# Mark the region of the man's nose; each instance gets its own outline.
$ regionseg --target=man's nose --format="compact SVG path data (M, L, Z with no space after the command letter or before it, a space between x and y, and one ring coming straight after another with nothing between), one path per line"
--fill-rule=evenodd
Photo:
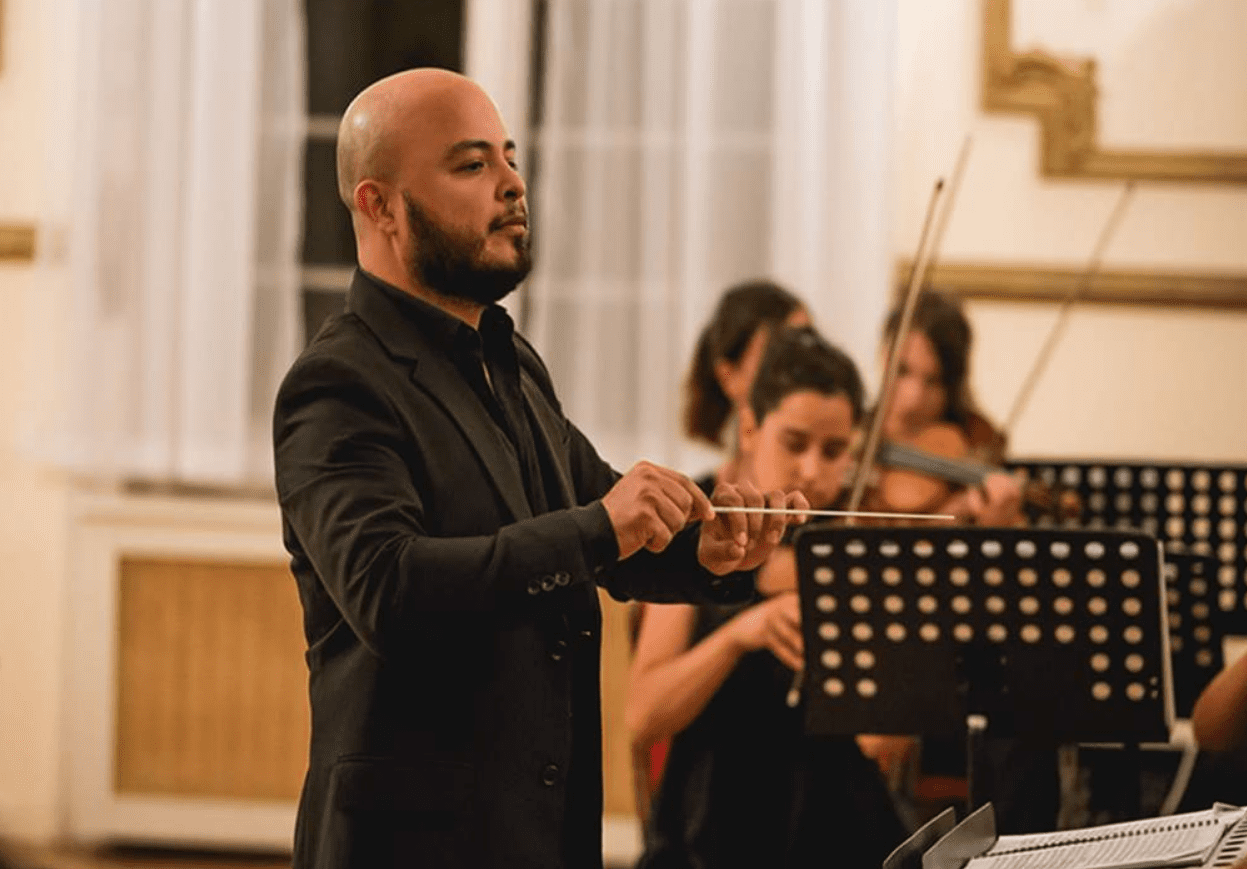
M504 169L505 174L501 187L502 199L509 201L515 201L524 197L526 193L526 185L519 171L508 165Z

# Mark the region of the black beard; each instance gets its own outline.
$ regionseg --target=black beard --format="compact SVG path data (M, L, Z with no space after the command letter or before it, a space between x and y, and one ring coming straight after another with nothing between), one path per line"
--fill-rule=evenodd
M481 260L486 241L484 237L474 239L445 230L431 219L405 192L404 200L412 238L406 264L409 275L417 283L442 295L486 305L493 304L508 295L530 272L532 263L527 234L516 237L514 244L518 257L515 265L510 267L483 265Z

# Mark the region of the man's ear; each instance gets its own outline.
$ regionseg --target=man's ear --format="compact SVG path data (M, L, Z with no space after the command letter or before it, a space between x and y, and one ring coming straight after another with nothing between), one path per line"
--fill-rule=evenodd
M363 179L354 189L354 200L357 212L386 235L396 233L398 229L398 217L395 206L399 198L395 192L370 179Z

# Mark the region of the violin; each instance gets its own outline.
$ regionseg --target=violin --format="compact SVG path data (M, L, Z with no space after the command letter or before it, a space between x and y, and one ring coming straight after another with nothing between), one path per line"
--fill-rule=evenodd
M906 440L893 439L881 441L875 457L877 468L867 501L871 509L895 512L935 512L950 499L957 487L979 487L989 475L1009 471L995 463L975 458L975 449L964 430L950 422L938 422L927 426L914 437ZM1040 481L1022 480L1021 485L1021 510L1031 522L1048 515L1062 521L1081 515L1082 503L1076 491Z

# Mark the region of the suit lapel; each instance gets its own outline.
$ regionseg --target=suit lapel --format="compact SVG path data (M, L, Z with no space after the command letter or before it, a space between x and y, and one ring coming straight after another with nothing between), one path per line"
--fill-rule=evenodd
M486 409L463 381L462 376L443 356L431 355L421 360L411 375L413 381L436 401L459 428L463 436L471 445L487 471L487 475L516 519L528 518L532 515L518 465L504 440L504 436Z
M551 507L571 507L578 503L564 460L565 450L561 448L562 438L560 430L564 424L562 419L554 412L536 384L521 364L520 374L521 386L526 403L531 410L534 423L534 440L539 450L543 451L547 460L544 464L554 473L563 501L562 505L551 505Z
M504 435L446 354L429 344L405 307L357 270L348 298L347 309L359 317L395 359L409 364L411 380L439 405L471 446L484 467L488 478L516 520L531 517L531 510L518 466L503 439Z

